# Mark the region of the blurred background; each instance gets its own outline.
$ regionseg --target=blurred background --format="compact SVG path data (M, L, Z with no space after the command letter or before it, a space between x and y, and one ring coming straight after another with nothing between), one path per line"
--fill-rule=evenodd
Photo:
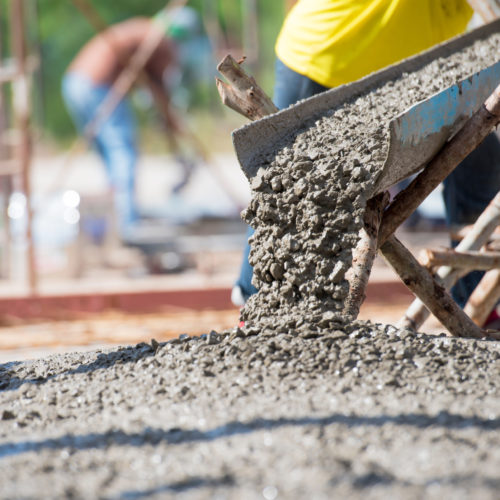
M239 168L231 144L231 131L247 121L221 104L215 85L216 65L228 52L237 59L245 57L245 69L272 95L275 40L289 2L257 0L193 0L186 3L187 33L175 38L178 66L170 89L171 106L187 131L182 136L164 127L150 91L145 85L135 84L127 94L138 124L137 137L136 199L139 219L125 241L117 230L117 214L102 157L77 132L63 101L61 85L65 71L84 44L108 27L134 17L153 17L169 4L163 0L98 0L0 0L0 321L5 328L0 338L0 348L44 345L53 325L42 334L9 336L6 328L38 324L48 321L69 321L101 315L162 313L178 315L180 324L167 332L160 328L165 335L200 332L237 325L238 311L229 301L232 284L238 275L246 228L238 216L250 198L247 183ZM217 311L207 317L202 311Z
M138 137L139 158L136 193L141 223L125 246L116 239L113 208L102 162L91 146L79 139L62 100L61 83L64 72L81 47L100 30L135 16L153 16L167 5L164 0L124 1L120 2L84 0L1 0L0 7L2 68L1 137L2 190L1 195L1 278L18 290L28 284L32 293L54 279L85 279L101 268L120 268L129 277L175 272L194 266L208 266L199 262L196 253L231 250L240 245L243 229L238 217L248 198L247 187L232 153L230 132L245 121L222 106L214 85L217 62L229 52L236 57L246 56L245 66L268 92L272 92L273 66L273 44L285 12L285 2L217 0L188 2L195 16L193 33L177 41L180 65L171 94L173 106L191 133L190 139L172 151L171 132L160 125L152 97L145 86L136 85L128 94L139 124ZM22 124L23 105L29 109L29 123ZM33 238L34 254L30 263L28 238ZM30 206L32 211L31 234L26 233ZM29 169L27 187L22 172L13 171ZM30 89L19 88L26 82Z

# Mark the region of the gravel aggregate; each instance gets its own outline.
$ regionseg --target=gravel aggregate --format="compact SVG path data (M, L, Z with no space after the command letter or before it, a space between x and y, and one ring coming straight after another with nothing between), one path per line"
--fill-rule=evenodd
M421 334L384 325L355 322L341 329L322 332L278 333L269 329L252 336L240 329L198 337L185 337L169 341L81 354L58 355L35 361L0 365L0 498L221 498L331 498L346 494L350 498L498 498L500 457L500 344L492 341L476 341Z

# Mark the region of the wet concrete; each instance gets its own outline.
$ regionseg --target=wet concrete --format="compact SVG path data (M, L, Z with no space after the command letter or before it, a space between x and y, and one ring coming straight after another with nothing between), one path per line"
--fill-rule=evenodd
M327 498L472 498L493 499L498 497L500 456L500 345L494 342L432 337L388 326L359 323L336 331L289 334L266 330L250 337L240 330L194 338L184 338L161 344L147 344L99 352L59 355L36 361L0 365L0 498L161 498L179 495L183 498Z
M210 334L105 351L52 356L41 360L0 365L0 497L5 498L229 498L246 499L305 498L437 498L498 498L500 458L500 343L429 336L388 326L343 320L340 309L349 291L344 279L368 194L384 157L385 120L404 107L475 69L500 46L496 37L488 45L480 45L455 58L437 61L422 73L406 75L382 89L376 89L309 125L272 157L253 181L254 197L245 218L256 225L256 249L252 257L261 291L245 310L246 328ZM329 175L332 164L340 166L333 177Z

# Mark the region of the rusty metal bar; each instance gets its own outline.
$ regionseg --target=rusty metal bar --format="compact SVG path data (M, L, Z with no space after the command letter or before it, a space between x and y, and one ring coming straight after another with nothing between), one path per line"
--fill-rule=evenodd
M17 76L13 83L13 108L16 126L20 133L20 142L17 153L21 171L21 181L22 189L26 197L27 225L26 230L28 282L30 294L36 294L38 280L35 262L35 251L33 239L33 212L31 202L31 193L30 174L31 152L30 107L30 84L27 69L27 47L25 35L24 16L24 0L11 0L11 30L12 48L17 68Z

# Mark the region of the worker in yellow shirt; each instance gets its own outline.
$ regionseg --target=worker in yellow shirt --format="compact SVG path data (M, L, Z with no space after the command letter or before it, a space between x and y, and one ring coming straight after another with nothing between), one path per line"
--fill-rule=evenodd
M431 47L463 32L474 13L466 0L298 0L289 13L285 20L276 44L277 58L275 72L274 102L278 108L283 109L298 101L333 87L354 81L366 75ZM462 163L446 181L444 194L449 224L472 223L500 188L500 144L495 134L491 134L483 144ZM244 253L240 276L233 289L232 300L237 304L243 304L249 296L257 291L251 283L252 269L248 261L249 245ZM478 281L476 276L472 283L460 283L455 290L455 299L463 306L466 300Z

